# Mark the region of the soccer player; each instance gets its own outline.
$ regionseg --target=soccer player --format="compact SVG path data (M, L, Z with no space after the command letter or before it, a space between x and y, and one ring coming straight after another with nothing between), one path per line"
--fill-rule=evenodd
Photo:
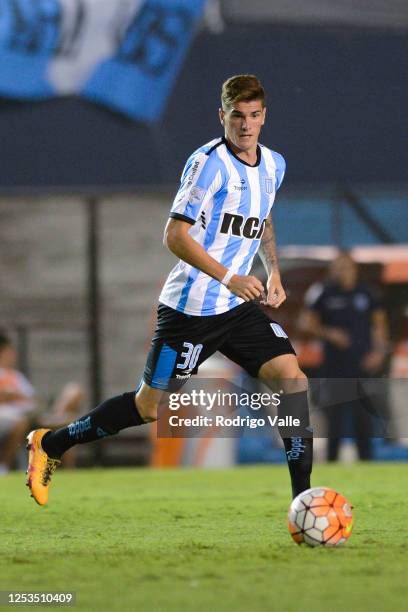
M166 280L159 299L157 324L141 383L137 390L106 400L88 414L67 426L55 431L42 429L31 432L28 437L29 458L27 483L35 500L42 505L47 502L50 479L64 452L76 444L90 442L116 433L125 428L156 420L159 403L164 393L180 388L205 360L218 350L273 389L277 380L283 392L278 410L278 417L289 415L301 422L296 429L280 428L287 456L293 496L310 487L313 444L307 400L307 379L299 367L295 353L283 329L263 312L257 301L261 301L272 309L279 307L286 298L279 274L274 231L270 213L276 193L282 183L285 171L285 161L281 155L258 143L258 138L266 117L265 92L259 80L254 75L238 75L230 78L223 84L219 117L225 133L196 150L187 161L164 233L164 244L180 259ZM249 274L258 248L268 274L266 293L259 278Z

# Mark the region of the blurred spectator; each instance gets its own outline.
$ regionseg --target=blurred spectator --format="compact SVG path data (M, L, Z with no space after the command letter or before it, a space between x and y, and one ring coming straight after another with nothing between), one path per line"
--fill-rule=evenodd
M31 384L23 374L16 370L17 354L10 340L5 333L0 332L0 474L4 474L12 468L15 462L17 453L30 424L30 417L34 412L36 408L35 392Z
M8 472L15 464L17 454L26 434L36 423L44 427L60 427L65 425L76 418L81 404L84 398L84 393L80 385L74 382L69 383L64 386L56 399L44 410L39 410L34 388L27 378L16 369L17 361L17 353L10 339L4 332L0 332L0 475ZM64 465L71 468L75 462L75 452L65 454Z
M321 377L331 379L341 378L345 379L378 378L384 375L388 360L389 348L388 327L386 314L371 289L359 281L357 265L348 253L343 252L339 254L330 266L328 283L311 285L306 295L306 309L301 318L301 329L323 341L323 360L320 372ZM331 397L324 397L325 410L327 418L328 460L333 461L338 458L339 444L347 429L347 418L352 424L360 459L367 460L372 458L373 421L370 412L380 413L386 416L386 396L384 392L385 384L380 383L381 406L374 405L372 396L364 395L364 384L354 384L355 393L353 399L344 404L335 399L336 391L340 388L333 380ZM330 389L330 383L325 390Z

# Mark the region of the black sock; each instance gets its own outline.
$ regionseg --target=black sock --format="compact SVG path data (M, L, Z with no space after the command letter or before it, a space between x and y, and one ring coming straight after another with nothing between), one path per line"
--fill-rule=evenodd
M133 426L143 425L144 421L137 410L134 400L135 392L133 391L109 399L103 402L92 411L66 426L53 432L49 432L43 437L42 446L49 457L59 459L61 455L74 445L94 441L117 433L121 430Z
M278 417L283 418L290 416L300 421L300 426L280 426L279 431L283 441L291 479L292 491L293 498L310 487L310 476L312 471L313 455L313 431L310 425L307 392L305 391L281 396L281 402L278 408Z

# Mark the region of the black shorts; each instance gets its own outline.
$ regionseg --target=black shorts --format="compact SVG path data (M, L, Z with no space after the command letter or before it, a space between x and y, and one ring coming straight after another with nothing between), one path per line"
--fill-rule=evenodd
M246 302L222 314L201 317L184 314L162 304L158 306L157 326L153 337L144 372L143 379L150 386L154 388L174 391L179 389L192 375L197 373L199 365L216 352L220 352L247 371L251 376L256 377L261 366L272 358L285 354L295 354L294 349L280 325L270 319L255 302Z

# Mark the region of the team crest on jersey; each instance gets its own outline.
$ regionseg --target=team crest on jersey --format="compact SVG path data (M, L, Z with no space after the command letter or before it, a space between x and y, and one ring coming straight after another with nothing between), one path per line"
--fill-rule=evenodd
M264 180L265 190L267 194L272 194L274 191L274 182L275 184L274 178L270 177L265 177Z
M201 204L204 198L205 194L205 190L197 186L193 186L191 189L190 193L189 198L190 203L194 205L199 204Z

